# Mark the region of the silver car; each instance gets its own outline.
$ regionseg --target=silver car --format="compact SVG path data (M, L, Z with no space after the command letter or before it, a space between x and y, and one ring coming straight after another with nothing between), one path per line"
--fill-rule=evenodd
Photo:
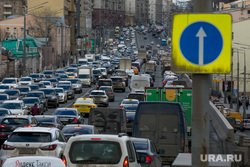
M80 80L81 79L75 78L73 79L68 79L65 81L71 81L74 91L78 93L82 93L82 84Z
M68 98L67 99L67 94L64 90L63 88L55 88L58 98L59 96L59 101L60 103L64 103L67 102Z
M101 104L107 107L109 103L109 99L105 91L103 90L95 90L91 91L91 92L89 96L89 98L93 98L95 104L99 105L100 104Z

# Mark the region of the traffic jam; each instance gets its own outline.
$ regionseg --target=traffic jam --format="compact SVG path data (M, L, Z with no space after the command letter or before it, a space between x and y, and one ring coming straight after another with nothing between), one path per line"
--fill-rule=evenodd
M0 166L29 167L33 166L46 167L77 167L84 166L92 167L96 166L123 167L160 167L164 165L171 165L179 153L186 153L191 151L191 100L192 88L187 81L189 75L176 74L171 71L171 55L170 50L166 49L166 41L157 43L150 41L144 48L137 46L137 39L147 40L145 36L160 36L161 29L154 26L137 26L135 27L116 27L113 31L114 38L108 40L102 53L96 54L88 54L79 58L77 64L71 64L66 67L53 70L45 70L40 73L33 73L20 78L4 78L0 85L0 140L1 144L0 157Z

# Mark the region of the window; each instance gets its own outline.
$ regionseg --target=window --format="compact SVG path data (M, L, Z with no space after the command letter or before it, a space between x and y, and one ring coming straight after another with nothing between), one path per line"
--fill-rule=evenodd
M248 9L247 14L250 14L250 10L249 11Z
M8 26L6 29L6 32L10 32L10 30Z
M21 32L24 32L24 28L21 28Z
M130 142L132 141L127 141L127 144L126 142L128 152L129 162L135 162L135 155L132 143Z
M14 9L14 13L17 14L18 13L18 9Z
M15 1L14 4L16 6L18 6L18 1Z
M14 33L17 33L17 30L15 26L14 29Z

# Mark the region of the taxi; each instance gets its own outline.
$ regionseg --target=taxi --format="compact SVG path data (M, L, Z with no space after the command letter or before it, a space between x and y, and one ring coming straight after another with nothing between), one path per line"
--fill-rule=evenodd
M138 75L138 68L134 66L132 66L133 71L134 69L134 74L137 75Z
M72 72L68 72L67 74L69 78L75 78L75 74Z
M91 108L95 108L99 107L95 104L94 103L93 99L91 98L77 98L74 104L73 103L73 108L74 108L78 109L81 113L88 114L89 114Z

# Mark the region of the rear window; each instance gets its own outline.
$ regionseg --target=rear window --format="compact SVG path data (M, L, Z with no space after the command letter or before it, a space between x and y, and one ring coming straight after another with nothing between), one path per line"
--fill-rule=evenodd
M75 111L71 110L56 110L54 114L55 115L77 115Z
M91 92L90 96L91 95L105 95L105 93L103 92Z
M92 129L87 127L83 127L77 126L78 127L67 126L69 127L65 126L62 130L63 133L66 134L72 134L76 133L87 134L92 134Z
M122 82L122 78L112 78L112 81L115 82Z
M74 164L118 164L121 158L121 150L120 146L118 142L104 141L99 140L101 141L81 141L73 142L70 149L69 154L70 161Z
M129 94L128 97L128 99L138 99L140 101L144 101L144 95L142 94Z
M1 123L3 125L28 125L29 123L28 119L22 118L4 118Z
M147 141L133 141L133 142L135 146L136 150L148 150L148 145Z
M9 139L7 140L10 142L42 142L40 143L47 142L51 142L51 135L50 133L36 132L13 132Z
M98 85L105 86L112 86L112 82L110 81L102 81L100 80L98 84Z

